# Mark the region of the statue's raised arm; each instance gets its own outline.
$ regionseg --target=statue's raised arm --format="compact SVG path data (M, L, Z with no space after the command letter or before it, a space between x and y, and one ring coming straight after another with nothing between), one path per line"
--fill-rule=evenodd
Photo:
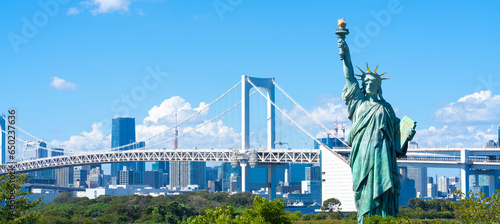
M343 67L346 80L346 84L349 86L356 82L356 80L354 76L354 72L351 60L350 53L347 43L345 41L345 36L349 33L348 29L345 29L346 23L344 19L344 18L338 20L338 24L340 29L337 29L335 33L338 35L338 43L340 60L344 61L343 62Z

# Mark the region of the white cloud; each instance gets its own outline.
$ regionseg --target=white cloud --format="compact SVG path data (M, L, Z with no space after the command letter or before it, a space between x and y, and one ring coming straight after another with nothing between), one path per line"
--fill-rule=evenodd
M158 135L158 136L146 141L146 146L151 146L174 138L175 116L177 112L179 122L182 121L206 107L206 103L201 102L198 107L194 108L181 97L176 96L165 100L158 106L154 106L149 112L149 116L145 118L141 124L136 125L136 140L141 141L152 137ZM226 126L222 120L216 120L203 126L199 126L216 115L208 115L208 109L178 127L178 136L189 133L179 139L179 148L236 148L240 146L240 135L231 127ZM105 135L104 132L109 132L112 130L102 130L103 126L102 123L95 123L92 127L92 132L83 132L79 135L71 136L69 140L63 142L57 141L52 142L53 145L61 145L70 150L85 151L89 151L110 149L111 143L111 135ZM154 147L155 148L173 148L174 141L170 141Z
M115 12L116 11L121 11L128 12L129 10L129 5L132 3L128 0L91 0L87 1L81 3L87 5L91 7L98 7L94 9L92 11L93 15L94 14Z
M77 89L77 85L71 82L67 81L64 80L64 79L57 77L53 76L55 77L52 77L52 82L51 80L50 86L51 86L58 90L75 90Z
M145 123L150 124L175 124L176 120L175 114L177 114L177 120L181 121L204 109L208 105L202 101L198 107L194 108L187 102L182 98L178 96L175 96L170 98L163 101L159 106L155 106L148 112L149 116L144 119ZM209 109L202 112L191 121L189 122L199 122L205 118L207 114Z
M62 142L56 140L52 141L51 145L62 145L65 149L72 150L80 152L91 151L98 151L110 148L111 142L111 135L105 135L102 129L102 123L93 123L91 132L83 132L78 135L71 136L69 140Z
M443 125L445 126L439 127L432 126L426 129L417 130L417 133L414 139L419 145L419 147L436 147L440 148L445 147L477 147L482 148L488 140L497 140L496 126L492 125L480 125L465 127L458 125L449 126Z
M136 129L137 140L151 137L167 131L167 132L148 141L145 145L153 145L174 138L174 127L176 123L176 119L175 114L177 114L177 124L196 113L202 112L178 127L178 132L179 136L189 132L190 133L179 138L179 148L235 148L239 145L240 139L240 135L236 133L231 127L225 126L222 120L216 120L198 128L197 127L217 115L208 115L209 109L203 110L207 105L203 102L199 103L198 107L194 108L184 99L178 96L175 96L165 100L158 106L154 106L148 113L148 117L144 118L142 126L137 124ZM173 148L175 142L171 141L160 145L154 148Z
M439 109L435 113L438 122L445 123L441 127L431 126L426 129L417 130L415 141L422 147L483 147L488 140L497 140L497 126L500 122L500 114L497 112L500 111L500 95L494 95L488 90L473 93L460 98L455 102L450 103Z
M76 7L72 7L68 9L67 14L68 15L76 15L80 13L80 12Z
M469 123L480 122L485 123L496 122L500 122L500 113L497 112L500 111L500 95L494 95L489 91L482 91L467 95L461 98L457 101L452 103L447 104L446 106L436 111L435 115L439 121L447 123L451 123L455 124L462 123Z

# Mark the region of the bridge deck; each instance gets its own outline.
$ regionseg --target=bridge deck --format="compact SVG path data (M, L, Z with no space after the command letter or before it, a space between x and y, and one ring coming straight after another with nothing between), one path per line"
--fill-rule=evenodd
M277 163L320 163L320 149L294 149L250 150L245 154L241 153L239 149L149 149L147 150L107 151L95 152L65 156L52 157L40 159L7 164L5 167L0 167L0 174L7 173L11 170L17 172L28 172L74 166L126 162L181 161L233 162L245 159L254 164ZM398 160L399 166L459 167L462 163L459 155L457 156L458 149L409 149L407 157ZM500 149L471 149L470 154L472 155L466 161L467 165L475 166L500 168L500 157L495 153L500 153ZM342 155L347 159L351 149L341 148L332 149ZM446 154L453 151L453 154ZM480 155L473 155L478 152ZM485 152L487 156L482 156Z

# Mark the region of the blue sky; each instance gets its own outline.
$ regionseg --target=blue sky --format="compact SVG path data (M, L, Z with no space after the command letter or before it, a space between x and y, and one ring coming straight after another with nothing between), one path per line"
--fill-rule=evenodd
M238 82L243 74L261 77L272 77L303 106L333 130L335 118L341 123L348 123L340 96L344 83L344 79L334 31L337 27L337 19L345 17L351 33L346 40L352 51L353 64L364 68L366 61L373 67L380 64L379 71L388 71L386 76L392 79L383 82L384 98L394 106L399 116L408 115L418 122L416 141L423 147L481 147L485 141L496 137L496 127L500 125L500 76L497 69L500 47L498 26L500 2L489 1L478 4L471 1L443 1L429 2L404 0L376 1L258 1L236 0L180 1L171 0L159 1L100 0L72 1L41 0L42 5L34 1L18 1L9 0L0 2L0 55L1 93L0 112L15 107L19 112L18 125L38 137L55 144L69 145L88 144L88 138L99 142L86 147L107 147L110 130L106 124L113 116L134 116L139 129L138 138L148 136L172 125L173 113L151 112L155 106L176 111L183 106L187 114L193 113L202 102L209 103ZM146 94L127 104L123 97L129 96L142 87L145 79L148 87ZM236 129L225 134L229 142L236 138ZM152 122L151 118L156 116L168 120L163 123Z

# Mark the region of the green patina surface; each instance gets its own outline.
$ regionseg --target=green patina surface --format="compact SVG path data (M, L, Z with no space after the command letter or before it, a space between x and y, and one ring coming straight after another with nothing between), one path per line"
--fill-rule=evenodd
M414 124L408 134L404 133L403 141L401 141L400 126L400 119L396 117L393 109L390 104L386 102L382 96L382 80L386 79L380 77L385 73L378 75L377 70L371 71L367 64L366 72L358 68L363 74L359 75L361 82L361 87L356 79L345 37L338 32L339 38L340 57L343 61L346 84L343 90L342 96L348 106L348 116L352 123L352 128L348 136L348 143L352 148L349 162L352 170L353 188L359 223L363 223L363 217L368 215L397 216L398 210L398 200L400 189L399 171L397 167L397 158L405 155L407 148L406 142L412 139L415 133Z

